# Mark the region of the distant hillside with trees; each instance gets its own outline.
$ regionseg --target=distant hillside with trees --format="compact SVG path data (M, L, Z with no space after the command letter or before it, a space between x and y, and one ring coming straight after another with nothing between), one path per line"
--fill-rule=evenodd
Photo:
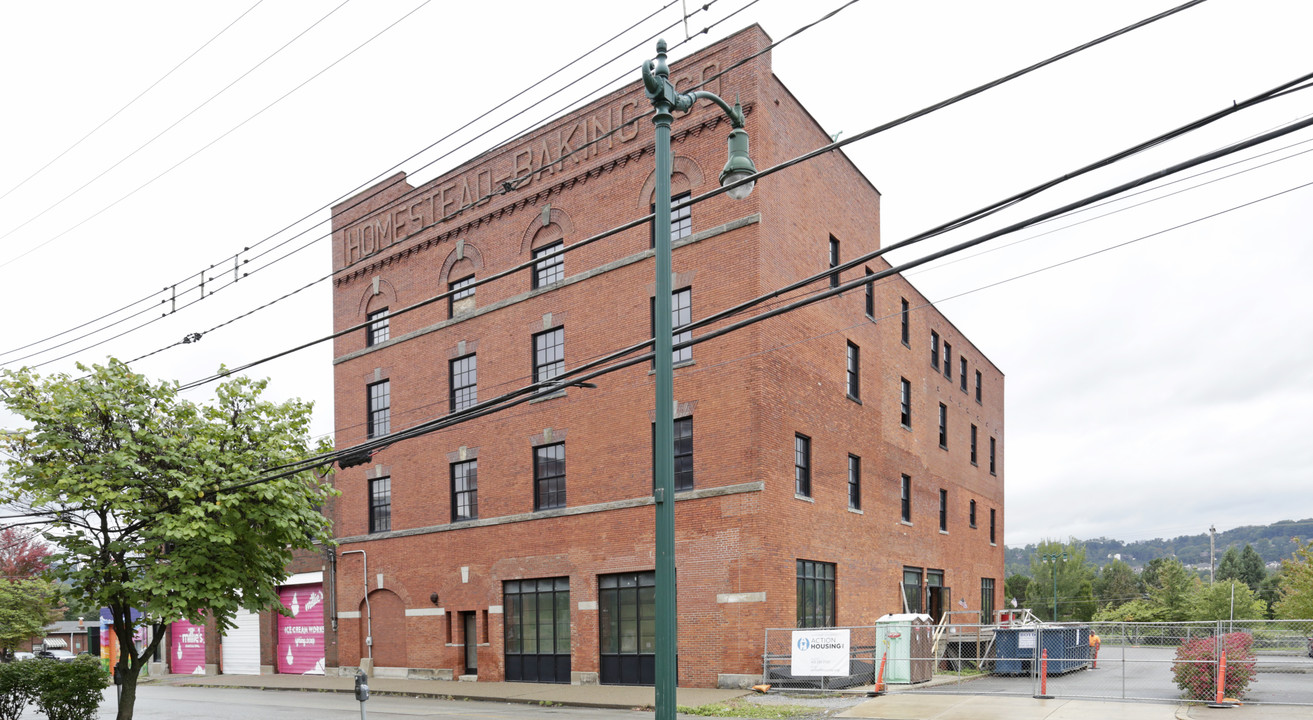
M1154 560L1162 558L1175 558L1188 567L1207 569L1209 561L1209 533L1203 532L1195 535L1185 535L1170 539L1157 538L1148 540L1129 542L1106 538L1087 539L1079 541L1084 547L1086 563L1101 568L1119 556L1121 560L1136 569L1141 569ZM1216 557L1219 562L1227 549L1233 547L1239 551L1249 544L1266 565L1273 567L1284 559L1288 559L1301 546L1294 538L1313 538L1313 518L1300 520L1283 520L1272 524L1245 526L1218 532L1216 536ZM1038 543L1006 548L1006 573L1029 575L1033 558L1039 551Z

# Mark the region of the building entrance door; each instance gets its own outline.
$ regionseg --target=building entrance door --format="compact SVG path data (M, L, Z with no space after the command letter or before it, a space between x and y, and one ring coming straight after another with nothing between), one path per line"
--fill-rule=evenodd
M460 612L462 621L464 650L464 675L477 675L477 617L475 612L471 611Z

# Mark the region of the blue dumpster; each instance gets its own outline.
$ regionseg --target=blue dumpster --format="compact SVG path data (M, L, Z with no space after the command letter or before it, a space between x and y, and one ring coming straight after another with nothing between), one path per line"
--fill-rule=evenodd
M1030 674L1038 669L1042 651L1047 651L1047 665L1048 675L1058 675L1087 667L1091 657L1088 626L1074 625L1044 625L1000 628L995 629L994 651L995 655L994 673L1007 675Z

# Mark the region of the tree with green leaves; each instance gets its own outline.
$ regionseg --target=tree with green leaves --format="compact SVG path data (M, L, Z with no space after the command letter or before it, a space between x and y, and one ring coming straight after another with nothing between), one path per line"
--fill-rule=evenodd
M1174 622L1191 620L1191 606L1194 595L1202 583L1200 579L1175 558L1162 558L1163 562L1156 567L1152 585L1146 581L1147 589L1154 604L1162 609L1163 621Z
M22 641L45 634L45 626L59 618L58 595L52 583L39 577L10 580L0 580L0 651L13 651Z
M1033 580L1026 589L1025 603L1040 618L1050 620L1090 620L1096 608L1092 587L1093 571L1085 564L1085 546L1073 538L1067 543L1050 540L1041 541L1031 559L1031 576ZM1056 576L1057 617L1053 618L1054 587Z
M1025 602L1029 585L1033 582L1029 576L1019 573L1008 576L1005 580L1005 594L1008 601L1015 599L1019 605Z
M268 470L307 458L311 404L295 400L277 404L262 397L267 382L235 377L217 386L213 404L199 405L179 397L177 383L155 383L113 359L103 366L78 366L83 376L54 375L44 379L27 369L0 374L0 401L27 426L0 432L0 449L6 453L8 482L0 488L0 499L48 527L45 536L55 549L51 574L99 607L108 607L122 654L118 668L123 685L118 720L132 718L138 674L161 641L165 624L183 618L199 623L213 616L221 632L234 627L233 616L240 607L252 611L283 609L276 594L294 550L331 541L330 523L318 509L332 491L323 476L311 471L272 480ZM151 643L139 652L133 640L133 610L139 611L154 630Z
M1253 591L1257 591L1267 575L1265 564L1257 551L1249 544L1245 544L1243 551L1238 551L1234 546L1227 548L1217 568L1216 579L1221 580L1235 579L1245 583Z
M1096 602L1102 607L1116 607L1127 602L1140 598L1143 592L1142 586L1133 568L1121 559L1114 559L1101 568L1093 584L1093 592Z
M1284 619L1304 619L1313 618L1313 539L1308 542L1299 544L1290 558L1282 561L1280 599L1273 605L1276 617Z
M1228 579L1209 586L1200 587L1189 600L1189 619L1196 620L1263 619L1266 615L1266 604L1255 595L1245 583L1235 579Z

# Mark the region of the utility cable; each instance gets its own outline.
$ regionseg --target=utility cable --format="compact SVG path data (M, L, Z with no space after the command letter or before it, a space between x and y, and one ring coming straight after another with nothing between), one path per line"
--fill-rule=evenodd
M36 177L53 164L65 156L130 107L230 29L264 1L258 0L253 5L145 89L64 150L0 196L2 200Z
M80 186L27 220L0 235L0 241L43 216L66 201L152 144L175 127L203 108L316 27L352 0L343 0L342 2L297 35L214 94L155 135L144 143L121 158ZM64 235L134 194L134 190L86 219L49 239L34 245L22 253L0 263L0 269L7 266ZM146 184L158 179L157 177Z
M417 157L421 154L431 149L440 143L452 137L457 133L469 127L479 120L485 117L547 81L552 77L583 59L594 52L601 47L617 39L648 20L655 15L669 7L675 1L673 0L663 7L622 31L611 38L607 41L580 56L574 60L504 101L498 105L435 141L425 148L413 154L382 173L378 174L371 180L358 186L347 194L338 197L338 199L318 208L299 219L291 223L282 229L268 236L249 247L244 248L243 252L248 252L253 248L271 240L280 234L289 230L299 224L312 217L317 213L329 208L339 201L348 197L353 193L357 193L390 174L407 162ZM0 352L0 355L10 354L59 337L87 326L130 308L134 306L159 295L159 293L151 293L151 294L124 307L101 316L98 318L52 336L13 349L8 351ZM74 339L74 342L109 328L143 314L141 311L135 314L104 327L95 330ZM367 201L393 185L389 184L388 186L376 189L374 193L369 194L367 197L357 198L356 202L346 209L349 209ZM201 271L190 276L171 286L165 286L164 290L167 291L198 277L202 279L202 286L204 282L203 276L206 271ZM242 253L240 252L216 263L211 265L210 270L220 265L225 265L230 260L235 263L240 257ZM292 239L304 235L308 230L302 232L275 246L275 248L279 247ZM716 0L712 0L694 13L702 11L715 4ZM69 344L63 342L62 344L41 351L33 354L39 354ZM247 258L242 264L248 263L252 259L258 259L268 252L257 254L254 258ZM274 261L282 260L309 245L300 248L287 255L281 257ZM184 295L197 288L194 286L191 288L182 290ZM314 241L327 237L327 235L316 237ZM432 162L420 168L420 170L428 167L433 164ZM601 68L614 60L609 60L597 69ZM433 162L436 162L448 156L444 155ZM228 285L222 285L214 290L222 289ZM19 359L20 361L34 355L29 355ZM165 298L163 301L167 302L171 298ZM137 328L144 327L145 324L137 326ZM272 262L263 267L267 267L273 264ZM246 277L245 273L242 277Z

